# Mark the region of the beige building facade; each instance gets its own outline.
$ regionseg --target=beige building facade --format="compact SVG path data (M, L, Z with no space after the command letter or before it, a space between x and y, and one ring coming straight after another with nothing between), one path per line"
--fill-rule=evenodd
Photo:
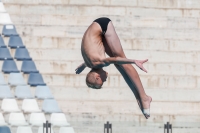
M163 124L168 121L172 123L175 127L173 132L181 133L200 132L199 126L200 124L200 32L200 0L3 0L4 5L30 53L45 81L50 88L64 113L65 113L68 121L70 121L75 128L76 133L101 133L103 129L103 123L109 121L113 123L113 133L126 133L139 132L148 133L152 132L156 133L163 132ZM102 17L109 17L112 21L115 27L123 48L127 57L133 59L150 59L144 66L149 73L145 73L135 67L139 74L145 90L153 99L151 106L151 118L148 120L143 116L131 91L116 68L112 66L105 68L109 73L108 81L103 86L102 90L94 90L86 86L85 81L85 77L89 69L87 69L79 75L75 75L75 70L78 65L83 62L80 49L82 36L87 28L95 18Z

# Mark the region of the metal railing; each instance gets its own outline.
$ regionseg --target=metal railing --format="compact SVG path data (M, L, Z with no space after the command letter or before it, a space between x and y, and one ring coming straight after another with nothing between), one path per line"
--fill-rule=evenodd
M112 133L112 124L108 123L110 122L108 120L106 124L104 124L104 133ZM167 124L164 124L164 133L172 133L172 123L171 125L168 121Z
M47 120L46 123L43 123L43 133L45 133L45 129L46 129L46 133L49 133L48 130L49 132L48 128L49 130L50 128L50 132L51 133L51 123L47 123L49 122Z
M106 124L104 124L104 133L112 133L112 124L109 124L108 120Z
M168 121L167 124L164 124L164 133L170 133L170 129L171 131L171 133L172 133L172 123L171 125Z
M51 122L50 124L47 120L46 123L43 123L43 133L51 133ZM112 133L112 125L111 122L110 124L108 120L106 124L104 124L104 133ZM164 123L164 133L172 133L172 123L171 125L168 121L165 125ZM50 128L50 132L49 130Z

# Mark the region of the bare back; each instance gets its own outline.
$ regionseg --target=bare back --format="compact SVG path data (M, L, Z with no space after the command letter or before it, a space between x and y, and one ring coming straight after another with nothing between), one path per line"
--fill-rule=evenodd
M107 27L107 29L103 36L102 28L98 23L94 22L89 26L84 35L82 40L82 44L81 49L82 55L86 65L91 68L94 68L94 66L103 67L107 65L99 63L102 60L106 58L105 53L106 52L109 56L116 57L125 57L125 55L118 37L116 33L115 29L112 23L112 21L111 21L106 25Z
M82 40L81 49L82 55L86 65L91 68L93 68L94 64L100 60L104 58L105 58L105 49L103 45L102 38L102 32L101 28L98 23L94 22L88 27L88 28L85 33Z

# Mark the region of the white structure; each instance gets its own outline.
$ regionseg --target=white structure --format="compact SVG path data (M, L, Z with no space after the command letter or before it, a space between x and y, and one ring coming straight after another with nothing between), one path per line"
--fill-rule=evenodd
M6 123L4 118L1 112L0 115L0 126L8 125L6 124L8 123Z
M33 96L30 89L30 86L26 85L19 85L21 86L17 86L15 90L15 97L18 99L26 99L31 98L29 99L33 98Z
M42 126L43 124L44 122L45 124L46 120L44 113L31 113L30 117L29 122L32 126Z
M7 85L1 86L0 84L0 99L9 98L14 98L14 97L11 92L10 87Z
M20 112L20 110L15 99L3 99L2 101L1 110L4 112Z
M8 13L0 13L0 17L1 19L0 20L0 24L12 24L12 22Z
M52 99L53 97L51 92L48 86L37 86L36 89L35 93L35 97L38 99Z
M10 73L9 78L9 84L13 86L22 85L26 85L26 84L22 75L22 73Z
M20 126L17 128L17 132L15 133L33 133L31 127L29 126Z
M41 110L40 110L36 100L34 99L24 99L22 105L22 110L26 113L27 113L30 112L28 113L33 112L41 112Z
M67 121L64 113L52 113L51 116L51 120L50 121L53 126L69 126L70 125Z
M0 13L5 13L6 11L2 2L0 2Z
M2 73L0 73L0 85L6 85L6 83Z
M26 122L26 121L23 113L10 113L8 123L12 126L25 126L29 124Z

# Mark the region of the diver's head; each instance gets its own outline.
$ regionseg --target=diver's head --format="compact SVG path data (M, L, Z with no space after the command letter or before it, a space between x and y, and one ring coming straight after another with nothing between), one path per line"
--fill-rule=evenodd
M93 69L87 74L86 78L86 82L87 86L95 89L100 89L104 82L106 81L108 73L101 68L99 69Z

